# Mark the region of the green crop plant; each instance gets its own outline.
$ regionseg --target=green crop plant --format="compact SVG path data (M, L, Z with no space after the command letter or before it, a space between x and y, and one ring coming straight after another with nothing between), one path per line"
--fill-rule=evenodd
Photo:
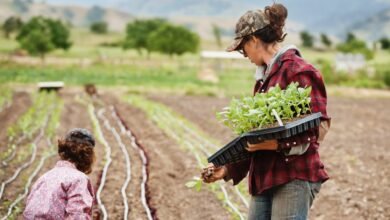
M2 88L0 88L0 111L5 108L11 103L12 96L12 92L10 88L7 86L2 86Z
M217 142L211 138L190 122L185 117L180 115L168 107L162 104L149 100L148 99L138 95L132 95L126 99L130 104L143 110L167 135L176 140L178 144L193 154L199 167L204 167L208 164L205 156L211 155L211 150L216 150L219 144L212 144ZM240 198L232 190L229 194L225 185L221 183L208 185L208 186L224 204L226 208L232 215L232 219L245 219L245 215L239 207L246 204L241 204ZM198 191L201 190L203 183L201 178L197 177L193 177L191 180L185 183L186 187L193 188Z
M276 86L269 89L268 93L258 93L254 96L248 97L244 97L240 99L232 99L228 107L225 107L222 112L217 113L217 118L234 131L235 133L240 134L254 130L268 127L272 127L276 120L275 116L271 113L274 109L280 118L285 121L304 115L310 112L310 100L311 87L301 88L298 83L292 83L283 91L278 84Z

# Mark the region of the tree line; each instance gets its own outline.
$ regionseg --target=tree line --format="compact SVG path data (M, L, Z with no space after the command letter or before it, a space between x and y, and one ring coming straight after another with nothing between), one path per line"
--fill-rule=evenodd
M114 45L118 45L125 49L136 49L141 55L145 52L149 55L153 52L159 52L170 56L181 55L188 52L193 53L198 50L200 43L200 37L195 33L185 27L173 24L163 19L145 19L141 20L135 20L127 24L126 31L126 36L122 41ZM70 26L61 21L41 16L33 17L25 23L18 17L12 16L5 20L2 27L5 37L8 38L14 33L16 34L16 39L19 43L21 48L25 50L30 54L40 56L43 60L46 54L56 49L68 50L72 45L70 38ZM108 26L106 22L95 22L90 26L90 30L94 33L99 34L105 34L108 30Z
M372 59L374 56L374 51L368 48L366 42L362 40L357 38L353 33L349 32L345 37L345 41L335 45L327 35L323 33L320 34L320 41L325 48L329 49L333 46L339 51L345 53L360 53L364 55L366 59ZM300 37L303 47L310 48L314 48L315 37L307 31L300 32ZM379 43L381 49L386 50L390 50L390 39L386 37L383 37L380 39L373 43Z

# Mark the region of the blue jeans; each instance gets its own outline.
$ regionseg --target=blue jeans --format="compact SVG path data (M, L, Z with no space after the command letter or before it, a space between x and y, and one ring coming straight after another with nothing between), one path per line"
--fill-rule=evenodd
M309 209L312 204L316 194L318 193L321 187L321 183L313 183L306 181L298 180L294 180L286 184L272 188L257 196L252 196L249 209L248 220L303 220L307 219Z

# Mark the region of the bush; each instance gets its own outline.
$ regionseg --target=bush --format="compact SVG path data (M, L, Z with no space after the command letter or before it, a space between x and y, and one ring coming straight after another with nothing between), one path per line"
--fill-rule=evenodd
M351 86L349 87L366 88L377 88L382 89L386 88L386 86L384 82L365 78L361 78L353 80L344 82L340 85Z
M96 22L92 24L90 28L91 32L98 34L103 34L107 33L108 29L108 24L105 22Z
M8 18L7 18L3 24L2 28L4 32L6 38L9 38L10 34L17 31L22 27L23 23L21 19L18 17L12 16Z
M302 41L302 46L305 47L311 48L313 47L314 39L312 35L310 33L306 31L302 31L300 34L300 37Z
M28 21L21 29L17 37L22 49L26 49L30 54L35 55L39 55L43 59L45 54L55 49L62 49L66 50L70 48L72 44L69 40L70 36L70 32L68 28L59 20L54 20L46 18L39 16L37 16Z
M384 84L385 82L386 86L390 87L390 70L388 71L386 71L383 76Z
M385 49L390 49L390 39L386 38L383 38L379 40L380 44L381 44L381 48L387 50Z
M316 63L320 71L326 84L339 84L342 82L350 80L351 76L346 73L342 72L336 72L332 66L331 62L330 62L326 60L320 59L316 61Z
M126 37L123 43L123 48L126 49L131 49L129 48L136 49L140 54L142 49L146 49L148 53L152 52L150 47L147 43L147 39L149 38L150 34L154 32L160 27L164 24L166 23L166 21L162 19L150 19L148 20L136 20L128 24L127 23L126 33Z
M152 51L157 51L171 56L174 55L181 55L187 52L196 52L199 46L200 40L198 35L185 28L186 27L172 25L170 24L165 24L155 31L156 32L151 33L147 41L147 43Z
M359 53L364 55L367 60L370 60L374 58L374 52L367 47L364 41L362 41L354 38L349 40L346 43L340 44L337 46L337 50L338 50L344 53L351 53L355 54Z

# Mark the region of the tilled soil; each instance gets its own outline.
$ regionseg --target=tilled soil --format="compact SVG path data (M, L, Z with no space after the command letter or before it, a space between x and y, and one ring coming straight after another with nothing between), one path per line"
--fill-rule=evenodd
M383 98L379 99L355 99L343 97L329 97L328 113L332 118L332 124L331 129L320 148L321 157L330 176L330 180L323 184L322 188L311 209L310 219L390 219L390 206L388 202L390 193L389 172L387 161L390 156L389 148L390 114L390 99ZM230 131L215 118L215 113L228 105L230 99L196 96L170 96L152 95L148 97L167 105L195 123L212 137L222 140L226 143L234 136Z
M321 157L331 178L323 186L311 210L310 219L390 219L390 206L387 202L390 191L388 175L390 175L386 162L389 157L388 144L390 125L390 99L352 99L336 97L329 97L328 112L332 119L332 127L320 149ZM127 136L121 133L116 120L111 114L110 105L115 106L146 152L149 159L148 197L151 207L155 209L156 218L163 219L230 219L230 215L213 193L207 190L195 191L186 187L185 183L200 173L192 154L183 151L176 142L171 139L163 132L140 110L120 101L112 95L103 95L101 100L95 101L96 114L102 106L106 109L104 115L120 136L129 153L131 161L131 181L126 191L129 207L129 219L145 219L146 215L140 202L141 162L140 158ZM167 105L193 122L212 137L226 144L234 135L231 131L216 120L215 113L228 104L229 100L225 98L194 96L174 96L155 95L148 97ZM108 212L109 219L123 219L123 203L120 191L125 179L125 160L118 143L111 131L104 126L104 121L99 119L103 134L112 148L111 156L112 160L102 194L102 200ZM76 95L84 94L80 91L63 91L60 96L65 101L56 139L61 138L70 128L81 127L93 130L87 106L74 99ZM105 160L105 149L99 142L95 149L97 159L90 177L97 190ZM17 192L22 192L22 181L18 181L6 187L5 196L8 202L14 200ZM11 124L19 117L9 112L12 107L0 114L0 121ZM37 177L53 167L58 158L54 156L48 159ZM27 109L30 104L23 95L14 99L13 103L22 103L18 109ZM40 153L48 146L47 142L41 141L38 146ZM95 204L95 218L102 215ZM4 205L0 209L1 215L6 211ZM38 153L35 167L42 154ZM28 168L23 174L31 172L33 168Z
M0 203L0 216L3 216L7 214L10 204L12 204L19 199L20 196L24 195L28 180L33 177L32 174L39 169L41 161L46 163L49 158L45 156L50 146L50 140L44 134L47 124L46 125L33 134L31 138L27 138L23 141L17 144L15 148L16 153L14 157L9 157L7 163L2 163L0 181L4 187L4 191ZM26 99L27 94L23 93L23 95L17 97L13 102L21 109L27 109L30 104ZM22 211L24 206L23 201L25 200L20 200L20 202L15 206L19 208L19 215ZM13 111L13 103L7 111ZM12 112L10 113L6 113L6 115L10 114L12 118ZM34 141L35 147L31 145ZM15 109L16 113L19 112ZM49 114L47 117L51 117Z
M82 127L91 130L92 126L89 120L86 107L79 103L73 98L75 94L71 93L65 93L60 95L64 102L64 107L62 111L60 124L57 130L56 135L51 141L52 147L57 148L57 140L63 137L69 129L77 127ZM27 169L21 174L27 173L31 173L36 166L43 153L46 152L49 145L45 136L44 136L37 146L38 146L36 159L33 165ZM36 182L36 179L52 168L59 159L58 155L55 154L47 159L44 164L42 168L34 179L32 183ZM16 181L10 185L5 191L5 199L10 198L14 199L17 194L16 193L23 189L20 182ZM96 182L98 175L98 168L95 168L93 173L90 175L92 182ZM100 150L96 150L97 157L100 157ZM23 211L24 203L24 199L22 202L21 208ZM26 181L25 177L22 183ZM20 215L17 219L21 219ZM96 162L96 167L98 164Z
M4 189L3 197L0 204L10 204L17 200L19 196L23 194L24 192L27 181L30 177L30 176L38 166L41 159L44 155L45 149L47 149L49 146L45 137L42 137L37 143L36 154L34 162L30 165L22 170L17 177L13 181L6 185ZM32 152L29 148L28 156L25 161L17 163L11 163L9 166L11 170L7 172L6 179L13 175L16 169L22 166L23 164L28 162L32 156ZM8 211L8 206L0 205L0 216L5 216ZM24 207L23 200L20 203L21 207Z
M119 102L111 96L101 100L93 101L97 115L101 107L106 107L106 112L102 114L107 118L112 127L120 133L120 129L117 122L112 115L107 107L112 104L116 106L119 113L124 117L125 121L138 139L139 143L146 149L147 156L150 160L148 169L150 175L147 184L147 196L152 209L155 213L155 218L162 219L231 219L229 214L212 192L205 190L199 192L186 188L185 183L191 179L193 175L198 173L195 160L191 154L182 151L176 143L170 139L150 121L143 112L128 105ZM120 194L120 190L123 185L126 171L123 152L120 151L118 142L113 135L111 131L104 126L104 121L99 117L100 126L104 136L111 147L112 162L109 168L101 197L107 211L109 219L123 219L123 199ZM92 125L87 106L79 102L75 97L81 95L80 91L74 92L62 91L60 95L64 102L64 106L55 139L63 137L70 128L81 127L94 131ZM131 180L126 192L129 208L129 219L146 219L146 215L141 203L140 188L142 176L140 171L142 164L140 157L136 149L131 146L130 139L121 132L120 136L131 158ZM105 156L106 151L100 142L95 149L97 159L94 165L93 172L89 175L94 186L96 191L100 183L101 174L106 161ZM16 199L16 192L21 192L24 180L18 181L10 185L5 191L6 202ZM54 155L46 160L42 168L34 181L45 172L52 168L58 160L58 156ZM38 143L39 152L33 166L23 173L31 173L48 144L43 140ZM94 205L94 218L97 219L103 216L97 204ZM5 214L7 206L2 206L0 214ZM55 148L57 143L52 140ZM83 97L80 100L88 100ZM20 208L23 209L24 203Z
M150 159L150 178L148 182L151 202L151 204L156 210L156 217L162 219L231 219L228 212L211 192L207 190L203 190L198 192L185 186L186 182L192 179L192 177L199 174L195 159L190 153L184 152L180 149L179 145L172 140L153 123L148 119L144 112L128 105L119 105L118 110L139 141L144 147Z
M106 207L109 219L123 219L125 208L121 191L127 177L126 155L123 152L120 145L124 146L126 152L128 152L130 163L130 181L126 189L126 196L128 207L128 219L147 219L147 214L141 202L141 184L143 175L142 172L142 161L139 155L138 149L134 148L131 144L130 138L120 131L121 129L118 123L120 123L113 114L113 110L105 100L103 105L97 108L99 122L105 138L111 149L111 157L112 161L110 165L107 173L105 186L102 195L102 202ZM115 131L119 138L119 143L115 135ZM101 113L101 109L104 109Z
M32 102L29 95L25 92L15 92L13 96L11 105L8 107L3 109L0 113L0 151L2 151L6 145L8 140L7 139L7 130L10 125L14 124L21 115L31 106Z

